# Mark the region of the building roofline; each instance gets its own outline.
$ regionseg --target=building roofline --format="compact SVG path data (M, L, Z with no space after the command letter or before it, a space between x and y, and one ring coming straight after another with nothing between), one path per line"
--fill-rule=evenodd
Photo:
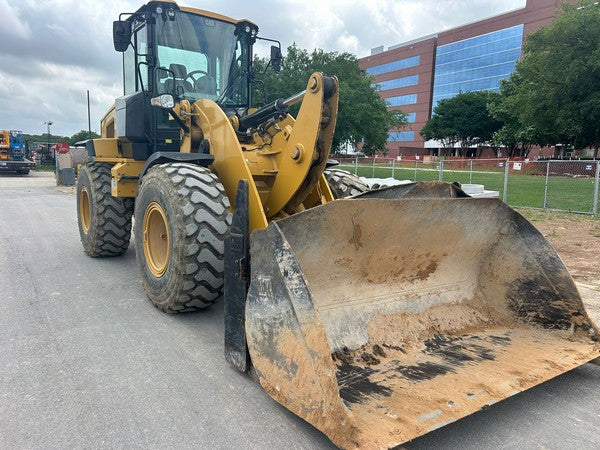
M404 46L413 44L434 38L437 38L439 33L435 33L424 36L402 43L393 45L389 47L388 46L388 50L393 50Z
M449 28L438 33L439 34L449 32L481 22L499 17L517 12L522 10L526 10L526 7L522 7L520 8L516 8L500 13L487 17L477 20L472 21L453 27Z
M468 22L449 28L439 31L439 32L427 35L408 41L392 45L387 48L375 53L372 52L383 46L375 47L371 49L371 54L364 57L371 56L393 50L433 38L437 38L441 34L454 31L461 28L466 27L488 20L510 14L523 10L523 11L527 9L526 5L525 7L516 8L490 16Z

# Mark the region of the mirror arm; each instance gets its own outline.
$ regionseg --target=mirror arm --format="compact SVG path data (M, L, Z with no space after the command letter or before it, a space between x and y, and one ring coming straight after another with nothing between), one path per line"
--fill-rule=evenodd
M262 72L261 71L261 75L264 75L269 67L271 66L271 62L272 62L270 59L269 61Z
M276 43L276 45L277 43L279 48L281 51L281 42L277 40L256 36L256 39L259 40L263 40Z
M120 13L119 16L119 21L121 21L123 16L133 16L137 13Z
M281 46L281 42L277 40L256 36L257 41L258 40L262 40L276 43L279 49L279 54L282 55ZM268 63L265 67L262 73L263 74L265 73L268 68L268 67L272 65L273 60L274 59L270 58ZM277 71L274 66L274 70L277 74L279 72Z

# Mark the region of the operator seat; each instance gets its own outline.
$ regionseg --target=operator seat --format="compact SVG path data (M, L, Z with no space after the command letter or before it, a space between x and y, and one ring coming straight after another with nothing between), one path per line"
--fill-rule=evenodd
M197 79L194 83L194 88L197 93L202 94L212 95L213 96L217 94L217 87L215 78L211 76L205 75Z
M192 85L189 81L186 80L187 74L188 74L187 69L184 65L180 64L171 63L169 66L169 70L174 73L174 79L172 78L167 79L164 86L166 92L181 95L182 93L195 91Z

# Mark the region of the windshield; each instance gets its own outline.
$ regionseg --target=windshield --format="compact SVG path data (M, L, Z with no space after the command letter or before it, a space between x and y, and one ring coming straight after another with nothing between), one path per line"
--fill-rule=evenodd
M243 32L241 38L237 34L235 25L210 18L179 12L173 21L164 16L157 18L156 28L157 56L156 84L160 93L170 93L194 101L204 97L232 105L246 105L248 101L248 84L246 75L248 64L248 45Z

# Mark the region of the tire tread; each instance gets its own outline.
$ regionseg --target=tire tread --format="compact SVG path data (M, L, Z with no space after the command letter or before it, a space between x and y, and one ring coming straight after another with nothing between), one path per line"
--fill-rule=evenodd
M130 198L116 198L111 195L111 165L101 163L87 162L82 170L88 171L92 190L89 194L95 207L92 208L92 213L89 240L84 246L85 253L92 257L107 257L123 255L127 250L130 242L134 200Z
M183 230L181 248L176 251L178 266L176 270L178 292L167 299L151 299L155 306L164 312L175 313L199 310L211 306L222 296L224 272L224 242L231 224L230 202L217 176L208 169L191 164L181 163L168 163L154 166L146 175L158 178L165 187L178 195L180 201L172 223ZM135 249L140 252L143 257L143 249ZM144 215L140 210L136 213Z

